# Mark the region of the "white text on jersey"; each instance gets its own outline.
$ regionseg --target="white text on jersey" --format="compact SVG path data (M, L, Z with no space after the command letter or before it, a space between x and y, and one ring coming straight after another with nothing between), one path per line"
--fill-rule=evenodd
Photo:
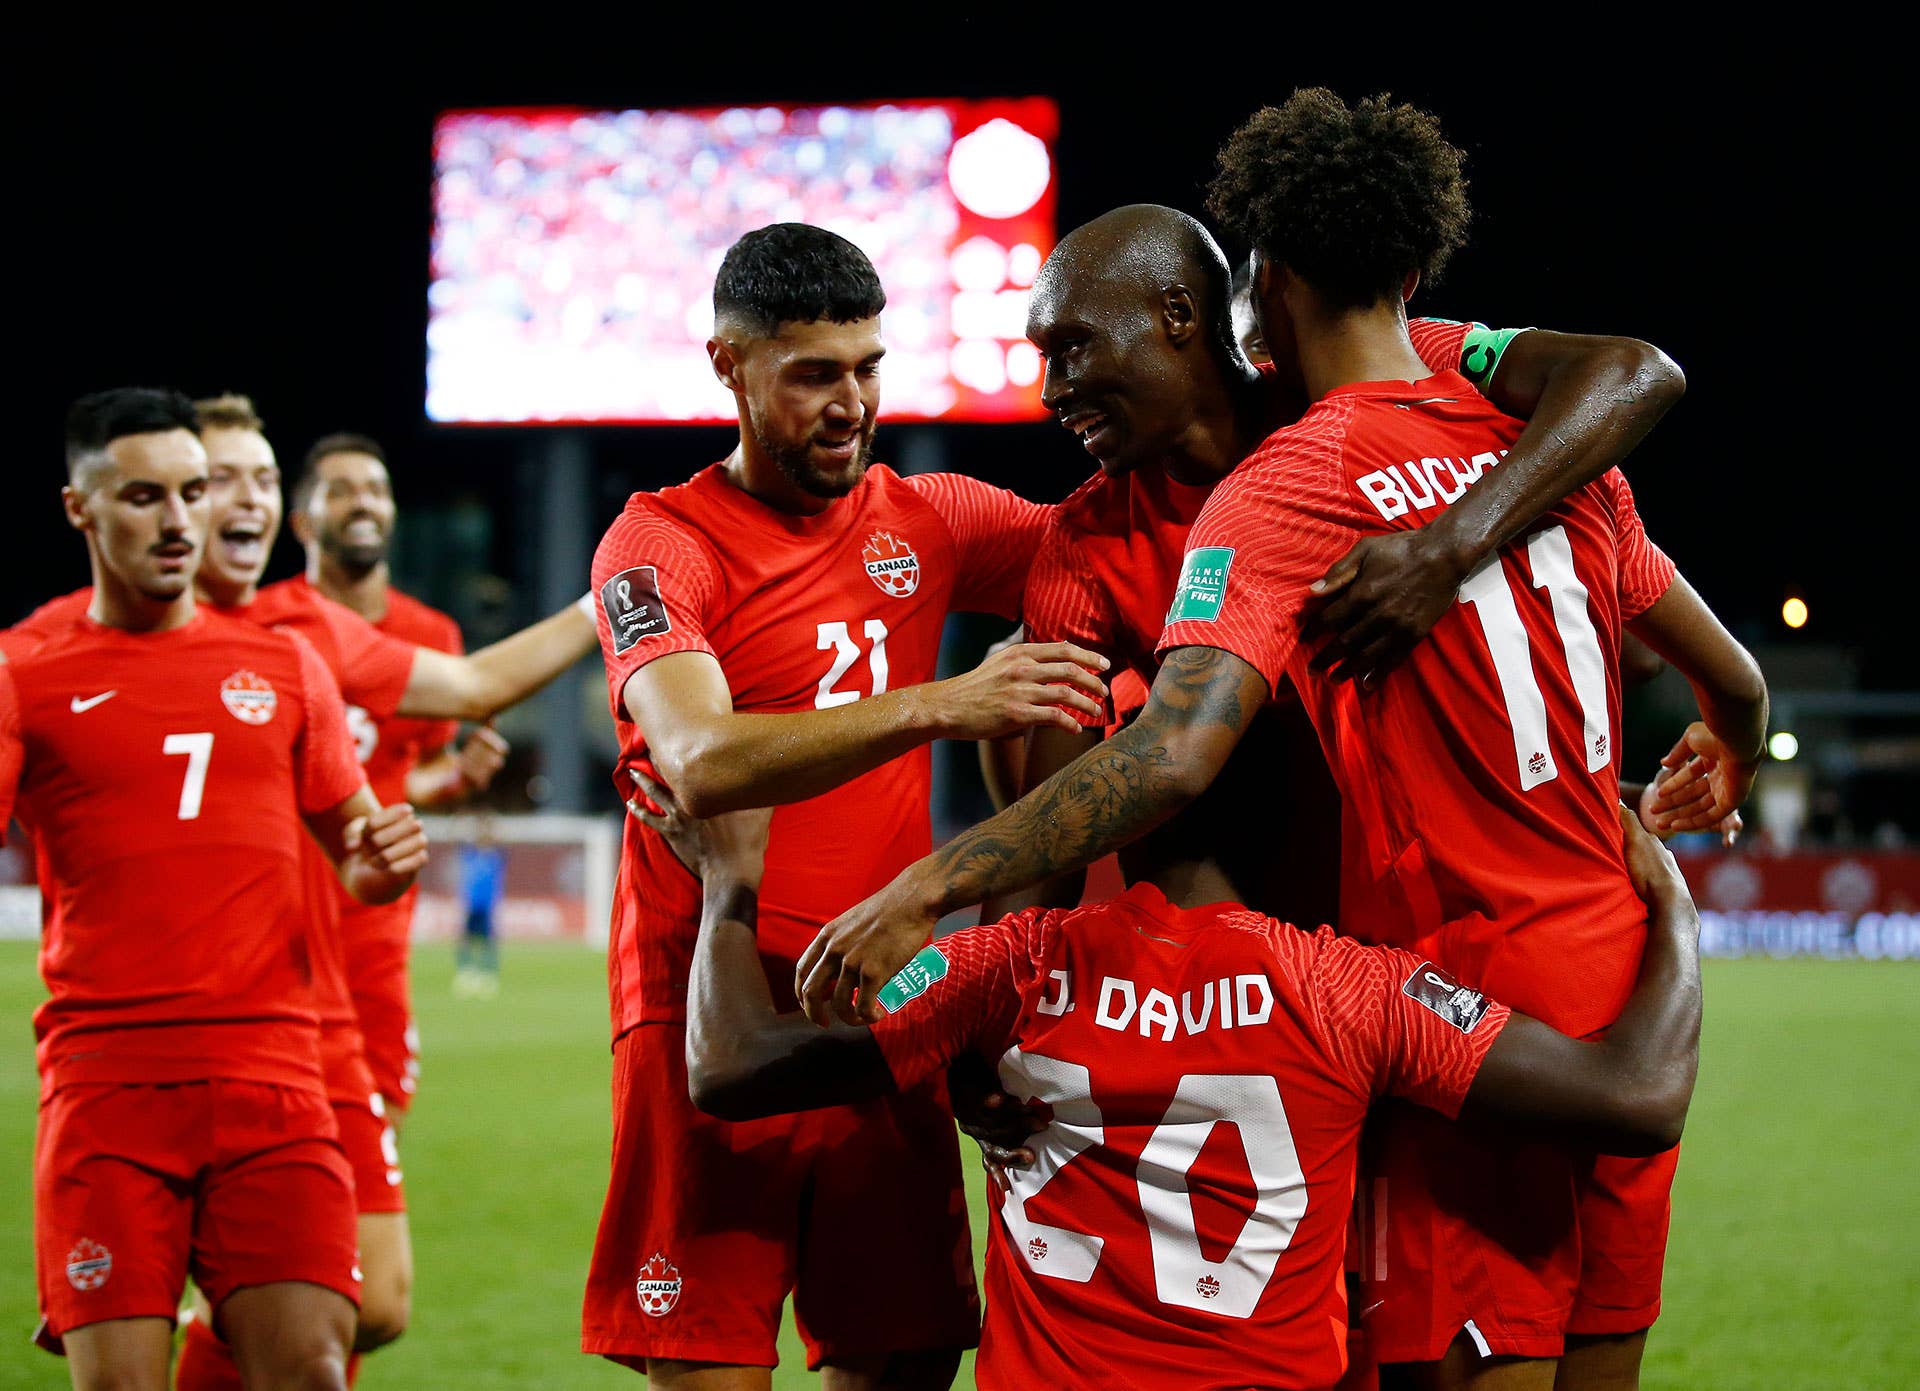
M1405 515L1411 508L1422 511L1451 504L1489 468L1498 464L1508 451L1476 453L1471 459L1426 457L1357 477L1356 485L1386 521Z
M1274 989L1264 975L1246 974L1205 982L1199 992L1183 991L1177 1002L1168 992L1154 987L1142 992L1133 980L1103 976L1096 1019L1099 1026L1120 1031L1136 1028L1142 1037L1157 1037L1170 1043L1180 1031L1190 1035L1208 1030L1263 1025L1269 1021L1275 1001ZM1046 1013L1064 1012L1049 1008Z

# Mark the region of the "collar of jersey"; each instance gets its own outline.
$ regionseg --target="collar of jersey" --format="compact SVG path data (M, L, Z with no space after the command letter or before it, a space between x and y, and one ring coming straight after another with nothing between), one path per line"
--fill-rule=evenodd
M883 465L870 464L862 479L847 496L833 501L821 512L811 515L784 512L769 506L726 479L724 460L703 473L712 490L727 499L727 505L742 519L789 536L818 539L832 536L852 525L868 490L874 471Z
M1341 398L1418 399L1455 396L1472 391L1471 385L1456 372L1448 371L1413 381L1395 379L1346 383L1329 391L1315 405Z

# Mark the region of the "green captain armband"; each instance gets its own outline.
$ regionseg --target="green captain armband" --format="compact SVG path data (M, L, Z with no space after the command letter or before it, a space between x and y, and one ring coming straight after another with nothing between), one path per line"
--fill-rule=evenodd
M1523 328L1491 329L1482 324L1471 323L1462 342L1460 370L1476 388L1484 388L1494 374L1506 349L1515 338L1529 329Z

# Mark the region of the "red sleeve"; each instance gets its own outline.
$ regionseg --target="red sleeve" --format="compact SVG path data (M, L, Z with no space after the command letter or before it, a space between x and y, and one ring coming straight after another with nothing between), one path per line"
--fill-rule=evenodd
M1509 1009L1454 981L1447 973L1421 956L1393 948L1367 946L1323 928L1316 936L1313 986L1329 1051L1355 1088L1369 1096L1396 1095L1454 1118L1491 1045L1511 1015Z
M19 778L23 765L24 753L18 696L12 672L4 660L0 660L0 846L5 844Z
M1028 641L1038 643L1073 642L1111 657L1119 619L1106 589L1095 580L1070 529L1057 512L1051 516L1028 574L1022 605L1022 617Z
M1668 590L1677 574L1676 565L1648 536L1634 502L1632 491L1624 475L1616 467L1603 477L1613 490L1622 622L1630 621L1644 613Z
M92 587L85 587L44 603L11 627L0 633L0 653L12 660L22 660L85 613L91 602Z
M713 652L705 629L722 587L710 554L684 528L635 499L608 530L596 550L590 577L598 600L595 615L613 711L620 718L624 688L632 674L659 657L682 651Z
M1408 321L1409 338L1415 351L1434 374L1459 370L1466 337L1473 324L1441 319L1415 318Z
M903 1090L941 1070L959 1054L972 1050L996 1056L1014 1042L1022 1010L1023 992L1034 974L1033 960L1050 910L1030 909L992 923L961 930L924 948L878 995L882 1014L872 1031L898 1087Z
M349 735L341 689L313 646L297 632L287 631L286 636L297 648L302 690L303 722L294 753L299 810L305 815L329 810L349 798L365 784L353 738Z
M336 694L367 711L375 720L393 717L408 686L417 649L415 645L383 633L358 614L333 601L316 595L316 607L333 639L340 663Z
M1031 562L1041 543L1052 509L1026 500L1009 491L963 475L942 473L910 475L903 481L942 517L955 543L957 572L951 607L963 611L993 613L1019 620Z
M1298 643L1300 614L1310 586L1362 536L1340 489L1342 449L1353 403L1344 401L1272 436L1255 457L1227 476L1210 497L1189 534L1186 557L1157 651L1192 645L1226 650L1257 668L1272 687L1278 687Z

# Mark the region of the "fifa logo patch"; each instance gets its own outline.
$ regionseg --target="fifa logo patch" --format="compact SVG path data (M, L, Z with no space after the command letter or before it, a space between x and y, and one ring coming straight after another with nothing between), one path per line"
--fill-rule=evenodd
M671 1312L676 1305L682 1289L683 1282L678 1268L667 1260L662 1253L656 1252L641 1268L635 1285L638 1301L643 1312L650 1317L661 1317Z
M671 633L671 621L660 595L657 566L643 565L628 568L609 578L600 589L602 606L609 623L616 655L624 653L642 639Z
M910 596L917 590L920 572L917 556L909 544L888 532L878 531L870 535L861 553L865 571L882 592L892 597L903 598Z
M66 1275L71 1285L77 1290L84 1292L96 1290L108 1282L112 1267L112 1257L110 1251L98 1242L83 1238L68 1253Z
M277 694L269 681L248 670L241 670L232 674L220 684L221 699L229 713L242 722L255 727L271 722L277 708Z
M1425 962L1403 984L1404 994L1464 1033L1471 1033L1491 1006L1484 993L1460 985L1431 962Z
M1217 621L1235 551L1232 547L1198 547L1187 553L1166 622L1170 625L1182 621Z
M948 970L948 961L936 946L929 945L919 953L877 993L878 1003L890 1014L895 1014L909 1002L923 994L935 983L944 978Z

